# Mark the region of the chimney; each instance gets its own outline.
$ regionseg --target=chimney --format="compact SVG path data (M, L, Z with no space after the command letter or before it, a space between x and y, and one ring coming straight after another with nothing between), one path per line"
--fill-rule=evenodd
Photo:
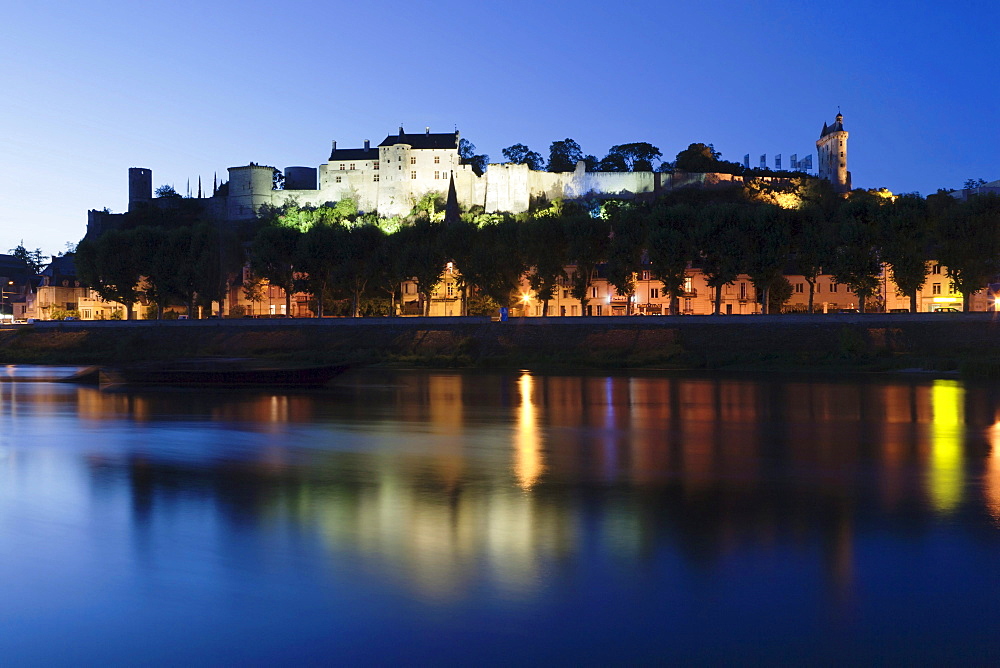
M401 138L404 134L403 126L401 124L399 127L399 135Z
M338 141L334 140L332 142L332 150L334 153L337 149L337 142Z
M370 140L365 140L364 143L364 150L366 151L370 150Z
M426 126L425 129L425 134L429 135L430 134L430 130L429 126Z

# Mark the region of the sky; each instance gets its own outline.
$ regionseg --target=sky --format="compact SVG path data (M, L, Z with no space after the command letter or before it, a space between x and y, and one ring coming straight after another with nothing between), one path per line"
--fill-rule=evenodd
M126 210L128 167L150 167L154 185L171 184L180 192L226 178L226 168L254 162L278 167L319 165L328 158L332 139L343 149L380 141L403 125L406 131L459 132L498 163L504 147L521 142L547 157L549 143L569 137L600 159L615 143L652 142L669 161L692 142L712 143L725 160L781 156L814 154L820 131L841 109L849 139L848 165L855 187L930 194L941 188L960 188L967 178L1000 179L1000 95L996 64L1000 2L702 2L647 1L554 3L535 0L346 3L234 1L150 3L116 0L70 3L39 0L7 4L0 30L0 253L19 244L54 255L84 237L88 209Z

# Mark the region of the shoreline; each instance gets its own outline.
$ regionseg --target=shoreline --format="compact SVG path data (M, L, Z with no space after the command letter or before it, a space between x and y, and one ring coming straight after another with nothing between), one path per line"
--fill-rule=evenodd
M396 367L559 370L754 371L877 372L989 378L1000 378L1000 321L993 312L948 314L835 314L754 316L632 316L517 318L502 323L485 317L415 318L235 319L168 321L49 321L0 329L0 364L99 364L212 356L230 356L315 363L349 362L358 365Z

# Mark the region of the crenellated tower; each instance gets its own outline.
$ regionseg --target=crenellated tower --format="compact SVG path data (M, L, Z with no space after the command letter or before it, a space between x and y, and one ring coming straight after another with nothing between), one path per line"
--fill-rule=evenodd
M834 124L828 126L825 122L820 137L816 142L818 157L818 164L819 176L830 181L836 192L845 193L851 191L851 175L847 168L847 148L848 132L843 129L843 115L838 112Z

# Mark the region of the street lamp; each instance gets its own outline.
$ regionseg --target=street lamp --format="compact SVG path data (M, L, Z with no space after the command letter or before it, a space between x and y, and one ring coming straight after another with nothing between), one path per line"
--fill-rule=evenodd
M13 302L8 298L18 293L18 292L8 289L15 284L13 280L8 280L2 291L0 291L0 321L8 319L3 307L3 301L7 300L10 305L11 310L8 321L13 322Z

